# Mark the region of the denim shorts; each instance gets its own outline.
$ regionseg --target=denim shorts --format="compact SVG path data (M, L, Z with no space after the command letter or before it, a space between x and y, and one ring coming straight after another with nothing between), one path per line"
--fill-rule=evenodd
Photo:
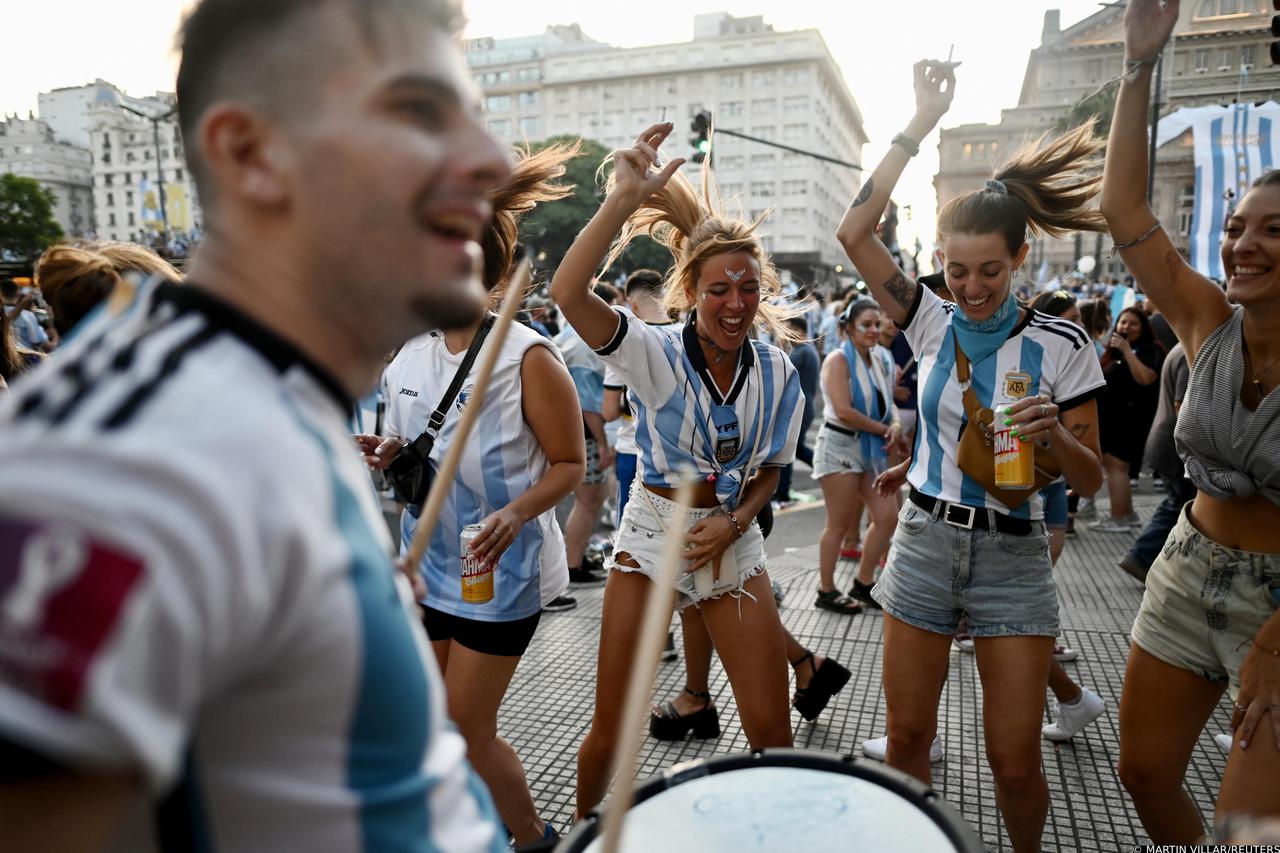
M1241 551L1222 546L1198 531L1191 522L1186 506L1149 571L1142 603L1131 632L1132 640L1145 651L1167 663L1192 672L1212 682L1227 684L1233 702L1239 698L1240 667L1258 630L1280 607L1280 555Z
M816 440L813 456L812 475L814 479L820 479L827 475L857 473L872 471L869 461L864 459L859 437L835 430L825 423L820 427Z
M1024 636L1056 636L1059 628L1058 598L1051 565L1046 529L1042 522L1032 521L1032 531L1025 535L958 527L938 518L943 506L940 501L931 513L907 500L901 508L886 567L871 594L892 617L921 629L941 634L955 633L963 615L968 615L968 632L977 637Z
M647 491L637 476L615 537L613 554L605 564L608 570L640 573L652 580L656 578L664 544L677 503ZM754 519L732 547L739 572L738 582L733 589L724 590L705 596L698 592L694 575L681 569L676 585L676 605L678 609L726 594L743 595L742 587L748 579L765 571L764 537L759 526ZM686 530L702 519L716 512L718 508L688 508L686 514ZM624 553L630 555L639 568L618 563L616 557Z
M1067 528L1069 514L1068 507L1067 485L1065 481L1059 480L1044 487L1041 492L1044 502L1044 520L1047 527L1052 528Z

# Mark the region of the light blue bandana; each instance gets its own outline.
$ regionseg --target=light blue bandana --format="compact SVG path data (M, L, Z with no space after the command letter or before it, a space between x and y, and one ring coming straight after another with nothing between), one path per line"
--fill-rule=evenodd
M952 313L952 326L960 347L971 363L976 364L988 356L998 351L1017 322L1019 311L1018 304L1010 287L1006 301L990 318L977 322L968 320L959 304Z

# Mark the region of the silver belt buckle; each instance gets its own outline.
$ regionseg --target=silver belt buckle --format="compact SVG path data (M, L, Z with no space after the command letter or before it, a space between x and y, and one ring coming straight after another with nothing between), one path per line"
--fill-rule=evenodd
M977 510L975 508L962 505L947 503L943 513L943 520L950 525L969 530L972 530L974 525L974 518ZM960 513L967 513L966 521L961 521L953 520L952 515L953 511Z

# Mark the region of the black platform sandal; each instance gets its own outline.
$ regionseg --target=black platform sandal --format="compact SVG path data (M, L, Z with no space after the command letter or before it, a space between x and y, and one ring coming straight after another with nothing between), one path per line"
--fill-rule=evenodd
M718 737L721 732L717 709L711 703L710 693L705 691L693 691L687 687L682 691L707 702L706 707L687 715L681 715L670 701L654 707L649 720L650 735L659 740L669 741L683 739L691 730L695 738L704 739Z
M815 607L844 615L855 615L862 612L862 605L837 590L823 591L819 588L815 602Z
M814 666L813 652L807 651L803 657L790 664L796 669L807 661L813 670L813 675L807 688L797 689L793 697L792 705L806 721L813 721L824 710L831 698L841 690L851 678L851 672L831 658L825 658L821 666Z

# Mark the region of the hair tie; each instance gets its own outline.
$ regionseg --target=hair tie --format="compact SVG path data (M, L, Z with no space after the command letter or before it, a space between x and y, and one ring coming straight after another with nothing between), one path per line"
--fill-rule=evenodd
M984 191L989 191L1004 195L1008 194L1007 186L1001 180L992 178L986 181L984 185Z

